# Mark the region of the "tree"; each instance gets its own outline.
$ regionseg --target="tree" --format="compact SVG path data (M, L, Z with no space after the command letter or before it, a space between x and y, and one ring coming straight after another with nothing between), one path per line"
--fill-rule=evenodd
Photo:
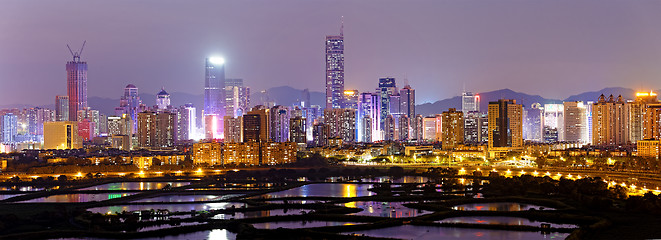
M57 180L61 182L66 182L67 180L67 176L65 175L62 175L58 176Z

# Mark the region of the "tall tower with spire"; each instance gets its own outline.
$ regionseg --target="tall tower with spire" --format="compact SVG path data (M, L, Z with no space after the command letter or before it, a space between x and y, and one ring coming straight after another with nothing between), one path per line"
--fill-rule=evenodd
M342 103L344 88L344 53L343 30L343 17L339 35L332 35L326 36L326 59L325 57L326 65L326 109L337 108L342 108Z
M78 110L84 110L88 108L87 95L87 63L80 60L81 55L85 45L85 41L80 50L76 52L72 51L68 44L67 46L73 58L72 61L67 62L66 66L67 78L67 94L69 98L69 121L78 121L77 116Z

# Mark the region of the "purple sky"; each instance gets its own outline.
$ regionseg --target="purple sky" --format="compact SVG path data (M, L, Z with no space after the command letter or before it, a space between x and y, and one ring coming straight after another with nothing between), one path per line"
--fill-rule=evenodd
M82 59L88 62L88 95L118 99L127 83L134 83L142 92L157 93L162 86L171 92L203 93L204 57L215 55L226 57L226 77L241 78L255 91L283 85L324 91L324 36L339 33L341 15L345 21L345 88L372 92L381 76L394 76L401 85L405 77L417 91L417 102L422 103L459 95L463 87L476 92L508 88L549 98L564 98L572 94L617 86L639 89L661 89L661 1L575 1L524 1L462 0L397 1L379 0L341 1L304 0L140 1L49 1L3 0L0 9L0 104L51 104L55 95L66 95L65 62L71 59L66 43L77 49L84 39L88 41Z

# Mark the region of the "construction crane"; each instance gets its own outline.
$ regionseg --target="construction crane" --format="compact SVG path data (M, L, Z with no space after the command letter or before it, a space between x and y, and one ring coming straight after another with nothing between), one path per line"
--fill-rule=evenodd
M86 41L87 40L85 40L82 45L79 51L77 52L73 52L68 44L67 43L67 48L68 48L72 56L73 56L74 62L78 62L80 61L80 57L84 48Z

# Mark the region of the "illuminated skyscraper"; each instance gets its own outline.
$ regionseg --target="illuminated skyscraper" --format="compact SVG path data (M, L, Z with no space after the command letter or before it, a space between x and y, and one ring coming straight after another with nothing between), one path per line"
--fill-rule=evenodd
M479 112L480 110L479 106L480 104L480 96L471 92L463 92L462 95L462 112L465 114L469 112Z
M62 121L58 122L48 122L44 123L44 149L75 149L82 148L82 140L78 134L78 123L71 121Z
M358 100L358 107L356 119L357 139L358 142L370 142L380 140L380 130L379 126L380 112L380 99L378 94L370 93L360 93Z
M215 119L216 126L214 135L222 139L222 132L224 131L223 124L223 118L225 115L225 100L226 102L225 93L225 61L221 58L214 57L212 58L207 58L205 68L205 85L204 108L205 119ZM206 132L211 131L208 128L213 126L213 124L205 124ZM215 118L206 118L210 115L215 115Z
M87 95L87 71L88 67L86 62L80 61L82 49L78 52L72 52L73 57L72 61L67 62L66 66L67 78L67 94L69 98L69 121L77 121L77 111L88 108Z
M302 117L298 116L297 116L290 119L289 128L290 126L290 141L298 143L306 143L307 141L306 130L306 119Z
M592 145L619 145L626 144L629 139L629 115L627 112L626 104L621 96L616 99L615 100L611 94L607 100L603 94L599 97L597 102L592 105Z
M55 121L68 121L69 119L69 100L68 96L56 96L55 103L55 113L56 111Z
M0 142L5 143L14 143L15 141L15 137L18 133L18 117L12 113L8 113L0 117Z
M142 103L140 98L138 94L138 88L132 84L128 84L124 90L124 94L120 100L120 107L115 108L115 112L118 116L122 116L125 114L129 117L132 123L132 131L134 134L137 130L137 115L140 111L140 107Z
M241 116L249 111L250 99L250 88L243 85L243 79L225 79L225 107L227 116L237 117Z
M326 64L326 109L337 108L342 108L342 101L344 89L344 54L343 31L343 25L340 32L340 35L336 35L326 36L326 56L325 60Z
M358 106L359 93L358 90L345 90L343 93L343 108L347 108L357 110Z
M138 143L140 147L153 149L173 147L176 139L177 119L177 113L145 111L138 114Z
M454 108L450 108L449 110L442 113L442 149L452 149L457 146L464 143L464 121L463 112L458 111Z
M410 85L406 85L399 91L400 99L400 113L407 116L410 119L414 119L416 115L415 112L415 89L412 89Z
M269 116L269 132L270 132L269 136L271 141L276 142L284 142L289 141L289 131L290 111L288 107L279 105L271 108Z
M381 129L385 129L385 118L391 114L390 109L390 96L397 94L396 83L395 78L379 78L379 85L377 91L380 96L380 116L381 116L379 124Z
M488 106L488 148L492 157L491 152L499 152L501 153L522 148L523 147L522 128L522 105L516 104L516 100L506 99L501 99L496 102L490 102Z
M583 102L564 102L564 125L565 133L564 135L565 141L570 141L575 142L586 143L588 142L587 123L587 117L586 108Z
M265 108L266 107L260 105L255 107L247 114L243 116L243 142L267 142L269 139L269 109Z
M170 94L165 91L163 87L162 89L157 95L156 103L159 110L163 110L168 109L168 108L170 105Z
M352 109L324 109L324 123L329 126L330 135L329 138L341 138L344 143L350 143L356 141L355 131L356 115L356 111Z

